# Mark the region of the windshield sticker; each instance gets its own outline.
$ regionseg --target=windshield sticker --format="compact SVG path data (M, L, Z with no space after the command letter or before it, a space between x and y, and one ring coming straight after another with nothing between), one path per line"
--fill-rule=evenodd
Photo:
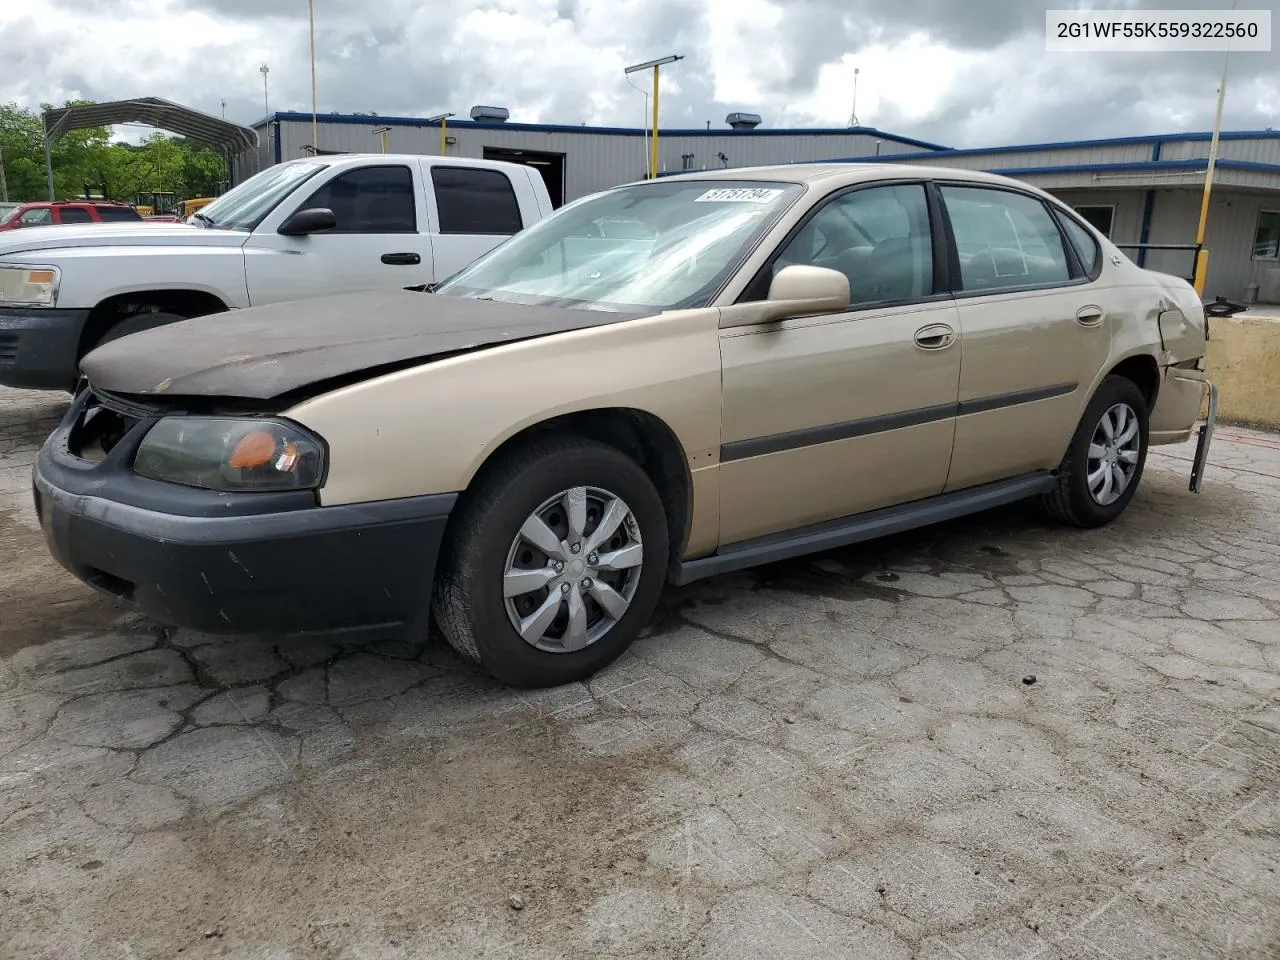
M763 204L767 204L772 202L784 192L780 189L758 188L721 188L709 190L695 198L694 202L739 202Z

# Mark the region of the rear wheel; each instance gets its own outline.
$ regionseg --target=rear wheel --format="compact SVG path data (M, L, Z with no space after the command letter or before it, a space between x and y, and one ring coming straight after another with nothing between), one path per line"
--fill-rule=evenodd
M1043 506L1055 520L1081 527L1097 527L1110 522L1121 514L1135 494L1143 473L1148 443L1148 410L1144 394L1130 379L1113 375L1105 379L1090 402L1078 426L1058 473L1057 488L1042 499Z
M546 687L577 681L592 675L624 653L649 619L665 578L669 535L662 501L649 478L634 461L609 445L577 438L557 438L530 444L495 467L468 499L447 543L434 596L434 615L449 644L505 683L522 687Z

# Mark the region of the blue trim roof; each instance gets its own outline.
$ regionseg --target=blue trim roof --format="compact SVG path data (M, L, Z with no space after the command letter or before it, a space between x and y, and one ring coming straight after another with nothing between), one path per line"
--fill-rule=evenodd
M1078 148L1088 148L1150 144L1155 147L1168 142L1206 142L1212 139L1212 132L1192 132L1177 134L1035 143L997 147L945 149L938 151L925 151L918 153L895 155L894 160L941 156L960 157L1051 151ZM1280 140L1280 131L1222 131L1219 135L1220 141L1264 140L1269 139ZM836 158L828 162L861 161L867 159L861 157Z
M725 129L659 129L659 137L704 137L708 136L755 137L861 135L923 148L924 153L949 149L941 145L881 131L875 128L858 126L841 128L776 128L745 130ZM449 118L448 128L506 130L541 133L593 134L642 137L648 132L642 128L502 122L480 122L463 119ZM388 126L439 128L441 122L412 117L360 116L323 113L316 116L317 122L371 126L383 125ZM311 123L311 113L291 112L277 112L251 125L257 129L273 121Z

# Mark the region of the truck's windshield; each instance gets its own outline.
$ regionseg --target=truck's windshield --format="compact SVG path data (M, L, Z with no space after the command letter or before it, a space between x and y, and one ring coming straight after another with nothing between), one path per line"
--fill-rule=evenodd
M199 219L208 226L227 229L253 230L279 202L300 184L324 168L325 164L302 161L295 161L274 166L258 173L198 211L202 215Z

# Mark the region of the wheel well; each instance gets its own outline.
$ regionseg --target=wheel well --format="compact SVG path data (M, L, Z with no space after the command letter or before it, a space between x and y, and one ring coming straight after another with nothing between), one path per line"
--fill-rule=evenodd
M508 452L534 439L550 436L573 436L586 438L615 447L637 463L654 484L662 500L667 516L672 559L682 556L688 535L692 510L692 491L688 466L680 444L670 427L658 417L643 411L629 408L607 408L577 412L553 418L528 427L503 442L487 457L470 484L471 489L482 483L488 472Z
M89 314L82 332L77 357L83 356L115 324L134 315L147 312L171 313L187 318L225 311L228 307L215 295L199 290L155 290L133 292L110 297L97 304Z
M1109 375L1121 376L1130 380L1137 386L1144 396L1149 411L1154 407L1159 387L1159 370L1155 359L1148 355L1136 355L1125 359L1109 371Z

